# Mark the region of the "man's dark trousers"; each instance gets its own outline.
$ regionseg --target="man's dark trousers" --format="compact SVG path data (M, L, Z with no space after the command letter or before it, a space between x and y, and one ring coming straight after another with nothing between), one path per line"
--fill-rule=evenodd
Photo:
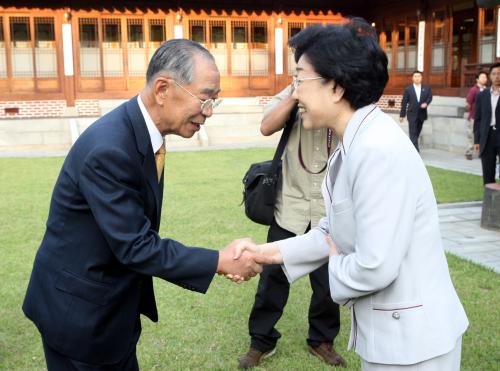
M495 130L491 127L489 131L487 140L486 145L484 149L481 154L481 158L483 175L483 183L486 184L491 183L495 183L495 179L497 158L500 157L500 129L498 129L500 125L496 124L497 129Z
M290 285L280 265L269 265L264 267L260 277L254 304L249 319L249 331L251 338L251 347L266 352L273 349L281 335L276 329L275 325L281 317L289 295ZM332 343L340 328L340 319L339 306L332 301L329 288L328 263L309 274L311 286L313 291L309 309L309 332L307 341L308 345L315 347L324 342ZM274 220L269 229L267 241L272 242L296 236L293 233L282 228Z
M117 363L106 365L100 365L90 364L70 358L58 352L54 349L42 338L43 345L47 368L50 371L139 371L139 367L136 352L136 345L139 339L141 332L141 325L140 318L137 318L132 340L132 346L123 359Z
M414 145L418 152L419 150L418 139L422 130L423 125L424 121L418 118L415 119L408 122L409 128L409 136L411 141Z

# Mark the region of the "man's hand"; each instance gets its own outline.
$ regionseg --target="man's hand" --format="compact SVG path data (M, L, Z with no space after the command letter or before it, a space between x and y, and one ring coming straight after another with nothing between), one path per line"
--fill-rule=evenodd
M259 263L268 265L271 264L283 264L283 259L279 246L275 243L266 243L261 245L255 245L250 248L246 246L240 246L236 249L236 253L233 258L238 260L247 249L256 253L255 258Z
M422 108L420 109L424 109L427 108L428 104L426 103L422 103L420 107Z
M404 121L404 117L399 117L400 124L401 123Z
M281 264L283 263L283 259L281 253L277 244L273 243L269 243L260 245L250 244L240 244L235 247L235 251L232 259L238 260L245 257L245 254L251 253L253 258L255 262L262 265ZM234 282L239 283L244 282L245 278L234 274L227 274L224 276Z
M257 248L254 242L248 238L244 238L242 239L234 240L222 250L219 251L219 259L217 269L217 273L222 274L236 282L246 281L262 271L261 263L257 261L259 257L253 251ZM238 259L234 259L234 256L241 251L242 251L241 257ZM239 277L236 281L233 277Z
M474 144L473 147L474 150L478 155L480 151L480 145L478 144Z

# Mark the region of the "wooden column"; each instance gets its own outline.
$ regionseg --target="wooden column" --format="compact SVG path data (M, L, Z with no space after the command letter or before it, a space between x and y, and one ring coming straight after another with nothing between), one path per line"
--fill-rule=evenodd
M75 92L74 69L73 46L73 36L71 20L71 13L68 11L64 13L64 19L66 22L62 24L63 55L64 65L64 92L67 106L71 107L75 106Z

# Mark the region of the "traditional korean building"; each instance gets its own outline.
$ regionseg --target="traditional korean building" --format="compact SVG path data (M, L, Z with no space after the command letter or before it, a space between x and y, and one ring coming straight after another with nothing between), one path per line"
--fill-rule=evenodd
M461 96L473 82L475 73L500 59L500 0L419 0L411 2L396 0L346 0L332 1L310 0L275 1L271 0L209 1L149 1L41 0L3 1L0 7L0 117L61 117L67 107L75 107L79 115L97 115L98 100L130 98L140 90L145 81L145 73L149 59L161 43L171 38L187 38L202 43L215 57L220 71L223 97L270 96L288 84L294 68L292 51L287 47L288 39L310 24L340 23L348 15L358 15L366 18L379 33L380 41L389 58L390 79L382 105L392 109L415 68L424 72L424 81L432 86L435 95Z

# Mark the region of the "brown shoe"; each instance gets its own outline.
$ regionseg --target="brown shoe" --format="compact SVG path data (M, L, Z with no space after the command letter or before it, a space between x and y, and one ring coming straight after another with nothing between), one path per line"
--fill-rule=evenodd
M249 351L243 357L239 359L238 368L240 369L247 370L252 368L258 366L263 359L268 358L275 354L277 348L274 348L267 352L262 352L252 347L250 347Z
M330 343L325 342L316 347L308 347L310 353L321 359L321 360L330 365L340 367L346 367L346 363L344 359L338 354Z
M472 160L473 157L472 154L466 154L465 156L467 160Z

